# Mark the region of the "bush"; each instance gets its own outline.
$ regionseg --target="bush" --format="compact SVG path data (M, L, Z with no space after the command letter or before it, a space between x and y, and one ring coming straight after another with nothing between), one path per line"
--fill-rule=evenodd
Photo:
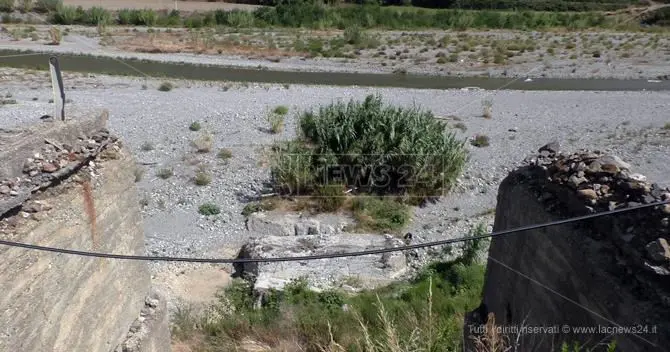
M432 113L414 108L401 108L384 105L380 97L369 95L363 102L335 103L320 108L318 112L308 111L303 113L299 120L301 139L287 143L276 145L272 169L273 177L280 191L290 193L296 190L312 192L318 185L324 184L342 183L350 188L358 188L360 192L386 194L403 193L422 197L436 194L449 187L461 172L466 160L466 151L463 142L456 140L455 133L448 130L446 124L434 118ZM335 180L329 175L338 175L340 180Z
M205 186L211 183L212 179L211 175L204 171L201 171L197 172L194 178L194 183L199 186Z
M471 140L471 144L474 146L479 147L485 147L489 146L489 137L485 135L475 135L475 137Z
M281 105L279 106L278 106L273 109L273 113L278 115L285 116L288 112L289 108L286 106Z
M335 184L333 185L323 185L316 188L314 196L317 206L320 211L327 212L334 212L340 209L345 204L346 196L344 192L345 190L344 186L340 184Z
M112 19L111 13L107 10L103 8L97 7L92 7L86 11L84 17L83 15L83 20L84 24L93 25L99 25L103 26L111 23L111 17Z
M159 91L166 92L170 91L174 88L172 83L168 82L162 82L158 88Z
M189 126L189 130L194 131L199 131L201 128L201 126L199 122L194 122Z
M14 8L14 0L0 0L0 12L12 12Z
M198 209L199 213L206 216L216 215L220 213L220 207L212 203L206 203L201 205Z
M52 19L53 23L63 25L71 25L77 23L81 18L80 14L75 7L71 6L60 6L54 13Z
M34 9L33 0L20 0L20 6L19 8L20 12L24 13L28 13L32 11Z
M225 160L232 158L233 155L231 150L225 148L221 148L223 149L220 149L217 155L218 158Z

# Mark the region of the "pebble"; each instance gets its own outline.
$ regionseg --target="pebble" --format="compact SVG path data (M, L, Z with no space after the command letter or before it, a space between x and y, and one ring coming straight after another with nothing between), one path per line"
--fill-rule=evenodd
M0 194L9 194L11 191L10 187L6 186L7 185L4 185L0 186Z
M58 167L55 165L51 163L46 163L48 164L44 164L42 168L43 171L48 173L52 173L58 170Z

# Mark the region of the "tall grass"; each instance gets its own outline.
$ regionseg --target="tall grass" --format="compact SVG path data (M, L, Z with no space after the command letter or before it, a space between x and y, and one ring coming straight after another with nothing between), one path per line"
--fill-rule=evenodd
M335 183L342 183L361 192L381 194L406 194L421 197L438 196L451 186L466 164L466 154L463 142L456 139L455 135L444 123L435 119L431 112L414 107L408 108L396 107L383 103L381 97L370 95L363 101L340 102L321 107L316 111L306 111L300 116L299 125L301 139L275 146L275 157L272 169L275 182L280 191L288 193L313 191L317 186Z
M203 317L181 316L173 331L173 337L178 341L187 341L194 336L203 336L195 350L206 351L238 350L241 345L267 346L265 350L286 350L281 347L292 346L288 350L313 351L409 352L436 351L460 351L464 313L478 306L483 285L484 267L479 264L466 264L461 261L437 264L427 268L414 280L371 291L365 291L355 296L348 295L336 290L317 292L309 290L307 281L300 278L287 284L282 292L270 291L264 298L260 307L256 307L257 300L250 284L242 280L237 280L219 296L219 302L209 310L210 314Z

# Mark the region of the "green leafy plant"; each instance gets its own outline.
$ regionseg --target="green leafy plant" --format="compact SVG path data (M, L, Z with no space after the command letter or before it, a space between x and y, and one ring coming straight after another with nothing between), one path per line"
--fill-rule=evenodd
M205 203L200 206L199 206L198 210L201 215L210 216L220 214L220 207L215 204L211 203Z

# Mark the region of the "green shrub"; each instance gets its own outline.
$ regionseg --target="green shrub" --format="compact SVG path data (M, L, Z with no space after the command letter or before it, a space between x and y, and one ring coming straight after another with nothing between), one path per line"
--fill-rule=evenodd
M196 121L197 122L193 122L189 127L189 130L194 131L198 131L202 128L201 127L200 123Z
M273 109L273 113L279 115L283 116L287 114L289 110L290 109L286 106L281 105L279 106L278 106Z
M12 12L14 8L14 0L0 0L0 12Z
M453 131L449 131L446 124L434 118L431 112L412 108L402 108L385 105L379 96L370 95L362 102L353 100L348 103L340 102L321 107L317 112L307 111L300 116L299 123L301 139L276 146L272 171L279 190L290 193L290 190L313 191L316 185L337 183L328 176L341 173L342 183L351 188L358 188L360 192L385 194L396 193L405 193L422 197L438 194L453 183L464 167L466 156L464 143L457 140Z
M205 203L198 207L198 209L199 213L206 216L216 215L220 213L220 208L216 204L210 203Z
M334 212L340 209L345 204L346 196L344 192L346 188L340 184L335 184L333 185L322 185L317 187L313 196L319 210L325 212Z
M486 147L490 145L489 141L489 137L485 135L478 134L471 140L471 144L474 146L479 147Z
M162 82L158 88L159 91L166 92L170 91L174 88L172 83L168 82Z
M270 198L257 202L249 203L243 208L242 215L246 217L253 213L263 211L269 211L275 209L278 205Z
M20 0L20 6L19 8L20 12L24 13L28 13L32 11L34 8L33 0Z
M370 197L362 197L354 199L353 208L354 216L358 223L359 228L365 230L370 230L380 232L396 232L404 228L410 220L411 216L410 211L407 205L403 204L396 200L389 197L380 198Z
M59 6L53 14L52 20L54 24L67 25L71 25L76 23L81 20L81 15L77 8L72 6Z
M111 23L111 17L112 19L111 13L107 10L103 8L99 7L93 7L88 9L85 13L83 17L83 23L90 25L99 25L103 26Z
M217 157L221 159L226 160L232 158L233 155L231 150L226 148L221 148L217 154Z
M211 175L204 171L201 171L197 172L194 178L194 183L199 186L205 186L211 183L212 179Z

